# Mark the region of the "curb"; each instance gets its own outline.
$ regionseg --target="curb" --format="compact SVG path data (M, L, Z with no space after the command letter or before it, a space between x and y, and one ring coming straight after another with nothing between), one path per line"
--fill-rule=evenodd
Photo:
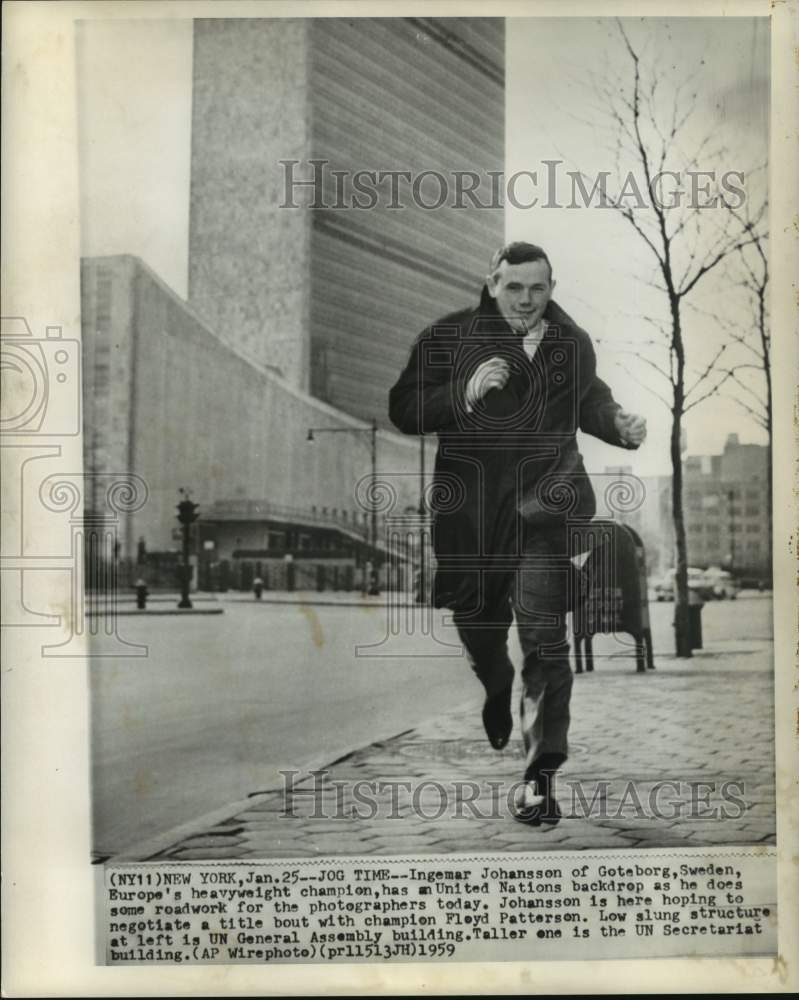
M171 609L117 609L108 611L86 610L86 617L145 616L165 616L220 615L224 613L224 608L201 608L183 609L173 608Z
M257 793L250 797L219 807L196 818L185 822L161 834L155 834L124 849L118 853L107 856L103 863L107 864L144 862L178 844L193 835L216 825L244 810L260 799L266 798L278 791L277 786L274 790Z
M147 598L148 603L168 603L180 600L180 594L149 594ZM192 601L199 603L219 603L216 596L197 596L192 592L191 597ZM136 599L135 595L127 594L120 596L116 599L121 603L129 604L134 603Z
M283 605L288 606L316 606L372 608L423 608L430 607L414 602L393 602L389 603L385 601L343 601L304 599L285 600L277 599L265 599L257 600L253 598L238 600L234 603L241 604L259 604L275 606Z
M174 847L191 836L200 834L243 811L253 808L254 804L281 791L282 783L250 793L246 797L217 808L159 834L155 834L107 856L103 853L103 864L143 862ZM333 750L323 755L293 765L299 773L305 772L309 776L315 771L331 768L353 754L382 743L388 743L411 733L439 716L431 716L412 727L384 737L379 736L362 745L343 749ZM465 702L449 710L454 714L472 703ZM302 784L305 778L296 783Z

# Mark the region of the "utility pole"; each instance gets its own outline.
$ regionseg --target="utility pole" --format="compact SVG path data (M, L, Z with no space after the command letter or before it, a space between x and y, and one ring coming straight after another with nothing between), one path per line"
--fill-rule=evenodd
M426 603L426 583L425 576L426 572L425 557L426 528L425 477L425 439L423 434L420 438L420 452L419 465L420 481L419 504L418 512L420 517L419 536L419 549L420 569L419 588L417 598L418 603Z
M379 595L380 591L379 582L378 539L377 512L377 420L372 418L371 425L371 492L372 496L371 511L371 538L373 550L372 573L372 578L369 583L369 595Z
M191 501L188 491L181 488L178 492L185 497L177 506L178 512L177 516L182 528L182 564L180 569L181 597L178 608L190 610L193 606L189 596L191 575L190 556L190 542L191 526L198 518L198 505Z

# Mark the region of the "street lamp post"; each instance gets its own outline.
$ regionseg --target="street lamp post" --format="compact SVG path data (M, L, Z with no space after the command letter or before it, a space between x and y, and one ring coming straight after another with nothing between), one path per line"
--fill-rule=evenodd
M735 497L735 491L731 489L727 495L729 506L729 522L730 544L729 573L733 573L736 554L735 549L736 540L735 537L735 530L736 530L734 505Z
M421 604L426 602L425 559L425 521L426 515L425 492L425 437L420 435L420 457L419 461L420 481L419 506L418 511L420 519L419 534L419 540L420 544L419 551L420 567L419 588L416 601Z
M373 564L377 568L378 554L377 499L377 432L378 428L376 419L372 418L369 428L351 428L347 427L329 428L309 428L307 434L307 440L313 443L316 434L333 433L370 434L371 478L371 491L372 499L370 515L370 526L371 544L373 551ZM369 595L379 595L379 569L375 568L373 572L373 577L369 584Z
M182 528L182 545L181 586L181 599L177 608L186 609L191 609L193 606L189 596L191 573L191 569L189 560L190 554L190 538L191 526L197 519L199 515L197 513L198 505L191 501L188 491L182 488L178 491L184 497L177 507L178 512L177 516Z
M371 506L371 533L373 552L373 563L372 578L369 582L369 594L375 596L380 594L379 577L377 507L377 421L372 417L370 430L371 438L370 442L372 499Z

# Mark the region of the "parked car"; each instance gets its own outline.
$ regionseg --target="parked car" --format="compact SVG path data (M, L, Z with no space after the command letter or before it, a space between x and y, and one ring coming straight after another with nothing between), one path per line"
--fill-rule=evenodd
M704 578L707 585L710 589L714 598L719 599L728 599L732 600L736 599L740 587L738 582L732 575L732 574L717 567L710 567L704 573Z
M706 579L704 570L694 567L688 567L688 588L703 601L713 600L714 594L711 583ZM676 570L672 569L653 582L652 587L656 601L669 601L674 599Z
M670 601L674 599L674 575L672 571L667 573L651 582L651 585L654 595L655 600L659 602L664 601Z

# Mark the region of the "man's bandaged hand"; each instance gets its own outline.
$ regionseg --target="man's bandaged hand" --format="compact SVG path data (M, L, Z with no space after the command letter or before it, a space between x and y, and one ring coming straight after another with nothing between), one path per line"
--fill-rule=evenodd
M488 391L495 388L500 389L504 388L510 375L510 367L508 362L498 357L493 357L480 364L467 382L465 395L467 406L470 410L478 400L483 398Z

